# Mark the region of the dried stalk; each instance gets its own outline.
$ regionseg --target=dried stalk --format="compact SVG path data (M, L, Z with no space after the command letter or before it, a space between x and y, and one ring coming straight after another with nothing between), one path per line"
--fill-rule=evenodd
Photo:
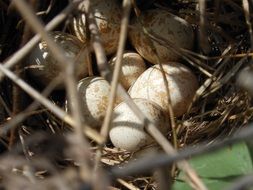
M78 147L79 151L77 160L80 162L80 172L82 179L90 182L90 177L89 173L91 172L89 157L90 157L88 147L89 147L88 143L82 134L83 130L81 108L79 102L79 98L76 86L77 84L74 74L74 62L66 57L64 51L59 47L57 45L44 29L43 25L37 18L35 14L26 2L22 0L14 0L12 1L23 17L35 32L40 34L47 44L48 48L51 50L54 55L55 59L59 62L63 69L64 74L66 75L65 80L68 96L72 101L70 107L73 114L73 118L75 122L75 134Z
M177 148L177 140L176 127L173 110L171 104L170 94L169 91L168 82L164 71L162 65L158 56L157 51L152 40L149 38L147 29L143 26L143 22L142 24L140 19L139 21L141 25L145 36L146 35L147 40L148 40L154 54L161 70L163 79L165 85L166 91L168 97L167 102L169 106L169 113L171 124L173 135L173 137L174 147ZM194 170L188 163L185 159L182 161L177 163L177 166L187 174L188 180L191 185L196 189L200 189L204 190L207 189L207 188ZM154 133L156 136L156 140L164 138L163 139L163 147L166 153L171 154L177 154L177 153L175 149L174 150L171 144L166 139L163 135L159 134L159 130L155 128L150 127L147 129L150 134L154 137ZM135 12L137 16L137 19L140 15L140 12L135 4Z
M167 153L173 155L178 153L173 149L173 148L169 141L165 138L152 122L147 118L145 116L138 107L129 96L120 84L118 88L119 94L119 96L123 98L128 105L136 115L145 125L146 129L151 135L161 146L165 151ZM94 16L90 11L89 8L89 3L91 3L87 0L85 2L85 12L87 16L89 25L89 29L91 33L91 38L94 51L95 50L98 66L103 77L110 82L111 77L109 67L108 69L107 61L103 47L99 35L98 28L95 21ZM179 167L180 168L187 173L188 177L189 177L197 189L207 189L200 180L197 176L195 172L186 161L185 161L178 163Z
M199 0L200 17L200 37L199 35L200 46L205 53L209 53L210 52L210 48L206 37L206 32L205 28L206 18L205 11L206 13L206 1L204 0Z
M16 115L5 123L1 128L0 132L0 136L3 134L7 133L10 129L14 128L20 123L24 120L30 115L29 113L36 109L40 106L40 102L35 99L33 103L32 103L23 111ZM62 77L61 75L55 79L45 88L41 94L46 98L55 88L58 84L59 85L62 79Z
M242 3L244 11L246 23L247 23L250 36L251 44L251 50L253 50L253 34L251 20L250 12L249 1L247 0L242 0Z
M15 83L18 85L26 92L32 97L38 101L52 112L58 117L71 126L75 127L76 125L76 123L70 115L69 115L60 108L54 104L44 97L38 92L33 88L21 79L17 77L14 73L7 69L2 65L0 63L0 71L6 75L8 77ZM99 143L102 142L102 139L100 135L94 130L88 127L85 127L83 130L86 135L95 141Z
M13 98L12 96L13 102L13 110L12 114L13 116L18 114L18 113L22 111L23 107L24 106L22 101L25 97L25 95L21 88L15 85L13 85L13 90L12 88L13 94ZM31 37L32 33L28 25L26 24L25 24L21 43L20 48L22 48L29 39ZM23 61L20 61L18 65L17 63L15 66L15 74L21 78L25 79L24 78L24 74L22 68L23 70L24 65ZM10 138L9 145L10 147L16 142L17 132L16 128L12 128L10 132ZM34 1L35 0L30 0L30 4L31 3L34 8L36 4ZM21 73L20 71L21 69Z
M13 66L24 58L33 48L40 40L41 38L40 34L37 34L27 43L19 50L15 53L7 60L3 63L4 67L9 68L13 67ZM78 1L74 3L70 3L62 12L57 15L45 26L45 30L48 31L52 30L59 24L63 21L65 20L65 19L68 15L79 3ZM3 76L1 72L0 75L0 80L1 80Z
M127 164L123 167L119 168L118 166L113 167L111 171L112 171L112 173L115 178L122 177L126 177L130 175L133 175L151 171L156 168L161 167L168 166L174 163L174 162L189 158L189 157L193 157L207 153L211 153L240 142L250 141L252 140L253 132L253 125L249 124L248 126L242 129L233 136L224 140L224 138L221 138L210 144L208 142L204 142L200 144L197 146L190 146L180 150L177 155L173 155L163 154L156 155L149 158L144 158L131 163Z
M108 108L106 114L102 127L101 131L101 135L103 136L106 141L107 138L109 129L111 122L113 110L114 105L116 96L117 89L119 77L121 69L122 62L125 45L127 37L127 32L128 28L129 18L131 7L131 1L129 0L124 0L123 3L123 14L121 24L121 29L120 31L119 42L116 57L115 67L113 72L113 76L112 78L110 95Z
M111 85L111 90L110 92L108 106L103 124L100 132L103 138L104 142L100 144L99 148L96 153L96 160L95 169L97 169L99 163L101 158L102 153L101 152L105 142L106 142L108 137L109 129L111 122L116 95L119 77L121 68L124 50L127 34L129 18L131 8L131 4L130 0L124 0L122 5L123 9L123 13L121 23L119 42L117 50L115 67L113 73L113 75Z

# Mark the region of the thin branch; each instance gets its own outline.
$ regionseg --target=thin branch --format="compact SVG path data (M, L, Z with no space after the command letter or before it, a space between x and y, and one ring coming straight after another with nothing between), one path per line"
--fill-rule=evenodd
M81 178L90 182L91 179L90 174L91 170L89 157L90 157L89 147L88 143L82 134L83 129L82 122L83 121L80 104L79 103L79 97L78 92L76 88L77 84L75 76L75 65L73 61L66 56L62 48L58 47L54 41L51 36L48 35L43 26L43 25L29 6L24 0L14 0L12 1L23 17L34 31L40 34L42 38L46 42L48 47L51 51L55 58L60 64L66 77L64 77L67 90L68 98L73 101L70 105L71 110L73 114L73 118L75 122L75 134L78 147L79 151L77 158L80 163L80 170Z
M122 86L122 85L119 84L118 88L119 96L122 97L135 114L145 125L144 125L149 134L156 140L165 151L167 154L172 155L176 155L177 153L174 149L170 143L165 137L156 127L153 122L148 119L141 111L138 107L129 96ZM103 48L96 23L92 12L90 12L90 4L89 0L85 0L85 12L87 16L89 25L89 29L91 34L92 45L96 55L98 66L100 70L101 75L107 80L110 82L111 80L111 75L110 70L108 67L104 49ZM185 171L197 189L207 189L200 181L195 172L186 161L181 161L183 162L178 163L179 167L180 168L184 171Z
M115 67L113 73L113 79L112 77L110 96L109 100L108 107L101 131L101 135L103 136L105 141L106 141L108 135L109 127L110 127L113 110L114 105L115 101L118 83L122 62L125 45L127 36L127 32L131 7L131 1L129 0L124 0L123 3L123 14L121 23L121 27L119 41L116 57Z
M70 115L69 115L60 108L55 105L43 96L33 88L21 79L16 76L13 72L7 69L2 65L0 63L0 71L6 75L8 77L15 83L18 85L26 92L32 97L37 100L43 105L51 111L57 116L65 122L72 126L76 126L76 123ZM85 134L89 137L95 141L99 143L101 142L101 138L99 134L94 130L88 127L85 127L84 130Z
M127 32L131 7L131 1L129 0L124 0L122 5L123 9L123 13L121 23L119 42L117 50L116 61L111 84L111 88L109 98L108 107L106 113L101 130L100 132L103 138L103 143L99 145L99 147L96 153L96 157L95 170L96 170L99 164L101 158L102 152L102 148L107 140L113 112L117 90L118 82L121 68L125 44L127 36Z
M1 137L1 134L6 134L10 129L14 128L21 122L26 119L26 117L30 116L30 113L34 110L35 110L40 106L40 102L39 101L35 99L25 110L16 115L5 123L4 124L1 128L0 135ZM62 81L62 77L60 74L60 76L55 78L43 91L41 94L46 98L55 88L59 83L60 85L61 79Z
M242 0L242 3L244 11L245 18L248 28L250 36L251 44L251 50L253 50L253 34L252 29L251 18L250 14L249 1L247 0Z
M171 99L169 91L168 82L166 76L156 49L154 43L150 37L149 39L148 31L141 21L141 19L138 19L138 20L142 27L142 29L151 48L161 71L166 92L167 96L167 103L169 106L169 113L172 131L173 142L174 144L174 150L173 148L169 141L162 135L161 134L158 129L150 127L147 129L150 134L158 141L158 139L163 139L163 144L165 152L170 155L171 154L177 154L176 150L175 149L177 149L177 142L176 125L174 117L174 113L171 104ZM187 177L187 179L192 186L196 189L204 190L207 189L207 188L198 176L194 169L190 166L186 160L177 163L178 168L179 168L186 173ZM137 18L139 18L140 14L140 12L134 1L132 1L134 5L135 11ZM156 137L154 135L155 133Z
M106 113L100 133L103 138L103 142L98 149L96 153L96 158L95 169L97 169L99 161L100 161L102 153L101 152L105 142L107 141L109 129L111 122L116 95L119 77L122 63L124 49L127 36L127 33L129 18L131 7L131 1L129 0L124 0L122 6L123 4L123 13L121 23L121 28L120 33L119 42L117 50L116 61L111 84L111 88L109 98L108 107Z
M168 166L177 161L179 161L191 157L191 158L199 155L203 155L205 153L211 153L217 151L221 149L243 141L250 141L252 140L253 132L253 124L250 124L244 128L236 133L235 135L229 138L224 140L225 139L221 138L211 144L207 145L208 143L209 142L204 142L200 144L197 146L190 146L180 150L177 155L173 155L161 154L153 156L149 158L144 158L128 164L123 167L119 168L120 167L113 167L111 171L114 177L114 174L116 178L121 177L123 177L136 174L144 173L148 171L153 170L158 167L161 167Z
M204 0L199 0L200 17L200 34L199 38L200 44L201 47L204 52L204 53L208 53L210 52L210 48L208 42L207 42L205 26L206 20L206 13L205 15L206 9L206 1Z
M106 80L110 82L111 80L111 73L109 68L108 67L107 59L105 53L104 47L103 47L99 32L94 15L94 13L91 7L91 4L89 0L86 0L82 3L84 3L84 11L86 15L87 19L88 27L90 33L90 37L95 54L98 67L101 74Z
M24 58L33 48L40 40L41 38L40 34L36 34L33 38L20 49L15 53L7 60L3 63L4 67L9 68L13 67L13 66ZM79 3L80 2L74 2L76 3L71 3L60 13L56 16L45 26L45 30L48 31L52 30L59 24L63 21L65 20L65 19L68 15ZM1 80L3 76L1 72L0 75L0 80Z

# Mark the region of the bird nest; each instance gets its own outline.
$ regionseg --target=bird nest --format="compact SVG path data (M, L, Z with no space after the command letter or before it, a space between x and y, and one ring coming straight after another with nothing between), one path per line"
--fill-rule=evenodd
M195 46L193 51L186 51L178 50L182 57L182 62L193 70L197 77L199 83L199 87L187 112L179 118L171 118L175 123L175 133L165 134L168 141L173 142L175 147L180 148L206 141L211 142L218 138L224 138L234 133L252 120L252 105L250 95L237 84L237 76L241 69L251 64L251 56L250 51L252 46L251 5L237 1L224 0L220 1L208 1L204 3L188 0L176 0L168 2L163 0L155 1L150 1L136 1L135 7L140 13L145 10L153 8L163 9L183 18L191 24L195 32ZM88 144L81 144L80 136L75 136L64 118L57 117L54 111L48 107L35 105L42 100L35 102L10 80L10 76L2 78L0 99L2 110L1 120L0 157L1 163L0 170L1 184L4 189L17 189L22 186L28 189L62 189L65 185L69 189L92 188L100 186L94 182L86 183L82 179L91 180L92 174L81 173L87 167L82 160L82 156L89 156L88 165L97 168L101 165L105 171L110 167L127 163L134 157L134 153L113 147L109 141L101 148L92 137L88 147L82 148ZM14 7L17 1L12 2L0 0L1 24L0 50L1 62L4 64L10 60L16 51L21 50L33 35L26 23ZM101 180L101 184L106 185L111 189L156 189L159 185L156 179L156 175L145 174L136 176L129 176L123 180L119 178L112 183L108 182L106 172L102 171L95 174ZM42 92L41 88L32 80L26 76L26 71L30 68L25 66L20 58L14 69L15 75L23 78L26 83L32 86L42 93L47 94L47 98L52 104L65 109L65 101L66 95L65 91ZM65 7L69 5L67 1L53 0L35 2L30 1L36 12L37 16L47 23L58 15ZM64 21L55 30L71 33L72 31L69 27L69 21L79 12L73 8ZM163 45L171 47L171 45L158 36L146 35L156 41L162 41ZM102 74L100 67L95 64L92 69L95 74ZM129 42L125 45L129 49L133 49ZM129 18L135 17L134 10ZM96 58L92 55L92 61L96 62Z

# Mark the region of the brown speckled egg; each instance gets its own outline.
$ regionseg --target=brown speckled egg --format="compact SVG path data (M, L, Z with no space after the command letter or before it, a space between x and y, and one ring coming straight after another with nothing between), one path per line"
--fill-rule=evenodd
M50 51L46 43L47 42L42 41L33 49L29 55L26 60L26 64L28 65L29 69L29 75L31 75L34 81L44 86L48 85L53 79L59 75L62 71L61 67ZM81 79L82 78L88 75L87 58L88 60L87 54L83 52L81 53L81 49L85 47L83 43L79 39L72 35L66 33L60 32L54 32L49 34L53 37L54 41L58 45L62 48L66 56L77 64L75 65L77 78ZM64 87L63 83L56 87L59 89L65 88Z
M100 77L88 77L83 79L78 82L78 91L80 95L81 100L81 104L83 112L84 119L86 123L92 127L100 127L103 121L108 106L110 90L110 86L109 84L104 78ZM116 99L116 104L118 103L119 99Z
M169 91L171 100L171 103L175 116L180 116L184 114L187 110L193 98L198 87L198 83L196 77L190 69L183 65L179 63L172 62L170 63L162 65L168 82ZM129 90L129 93L132 98L144 98L155 102L162 107L163 110L168 113L169 109L168 102L167 103L168 97L166 91L165 85L163 80L162 73L158 65L154 65L145 71L137 80Z
M146 69L146 66L142 57L138 54L134 52L132 52L128 51L130 52L125 52L123 55L121 71L119 78L120 83L121 83L126 90L127 90ZM114 57L110 60L110 63L113 67L116 61L116 57Z
M143 25L147 30L156 36L160 37L170 42L174 45L180 48L189 49L193 49L194 35L193 30L190 24L189 24L183 19L170 13L167 11L159 9L154 9L152 10L143 11L140 17L139 17ZM130 32L129 36L132 44L140 55L153 64L157 64L157 62L150 45L142 29L142 25L135 19L133 22L133 28ZM153 40L154 45L157 51L161 63L165 63L171 61L177 61L180 59L180 55L176 54L172 49L163 46L159 44Z
M153 140L144 130L144 123L139 120L138 118L124 101L114 108L114 112L113 119L110 131L109 136L114 146L120 148L130 151L134 151L153 142ZM139 108L150 120L154 122L155 126L164 134L169 131L168 123L166 116L160 107L160 106L155 103L145 99L133 99L136 104Z
M115 53L117 48L119 35L120 31L121 11L121 7L118 1L116 0L104 1L106 0L92 0L91 4L95 13L96 21L100 34L101 39L103 43L106 53L109 54ZM73 20L73 24L72 22L74 32L77 37L81 40L85 42L87 38L86 29L86 19L84 14L78 14ZM84 4L80 3L79 9L84 12Z

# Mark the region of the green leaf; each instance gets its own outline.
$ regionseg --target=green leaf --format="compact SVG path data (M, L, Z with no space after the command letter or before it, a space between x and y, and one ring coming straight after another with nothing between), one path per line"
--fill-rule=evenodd
M210 154L206 154L202 156L196 157L190 160L190 164L195 168L198 174L203 181L210 190L214 190L223 189L226 187L237 178L248 173L252 172L252 159L249 148L244 142L240 144L234 145L232 147L228 147L216 152ZM173 190L188 190L192 189L188 184L183 181L184 177L184 173L181 173L178 178L175 182L173 186Z

